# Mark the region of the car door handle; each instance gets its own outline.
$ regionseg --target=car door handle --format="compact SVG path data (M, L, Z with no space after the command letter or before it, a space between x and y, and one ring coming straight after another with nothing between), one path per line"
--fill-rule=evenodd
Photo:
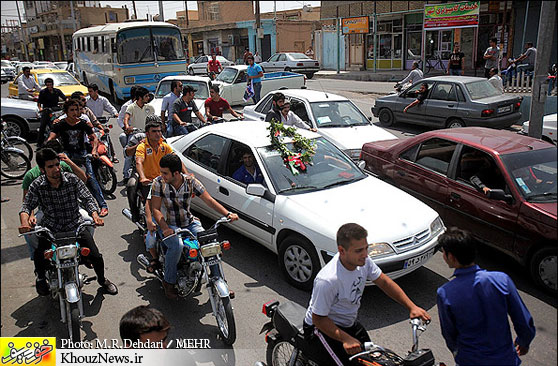
M454 107L454 104L448 104L447 106L451 108Z
M260 120L264 121L265 118L264 117L260 117Z
M226 196L229 196L229 192L226 188L220 187L219 188L219 192Z
M453 200L460 200L461 196L458 194L454 192L453 191L450 195L450 199Z
M403 177L407 175L406 174L404 171L400 170L399 170L397 172L398 175Z

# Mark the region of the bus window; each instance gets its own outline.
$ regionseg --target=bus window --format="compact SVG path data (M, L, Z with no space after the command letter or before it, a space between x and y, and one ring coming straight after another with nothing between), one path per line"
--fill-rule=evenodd
M87 47L86 51L89 52L91 52L91 37L87 37Z
M81 51L86 51L85 45L85 41L84 37L80 37L81 43Z
M160 61L181 60L185 58L181 42L181 36L179 31L171 28L153 27L152 32L154 39L157 55L157 59Z
M101 45L101 52L104 53L105 53L105 37L103 36L100 37Z
M98 53L99 49L98 41L98 37L93 37L93 53Z
M121 64L145 62L154 61L153 53L152 49L150 32L149 28L135 28L121 31L117 34L117 46L118 62Z

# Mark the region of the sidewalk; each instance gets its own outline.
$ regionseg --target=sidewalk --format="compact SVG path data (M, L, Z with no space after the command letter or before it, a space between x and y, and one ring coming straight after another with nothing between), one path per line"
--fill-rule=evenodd
M383 70L375 73L371 70L361 71L347 71L341 70L339 74L337 74L336 70L321 70L315 74L315 78L323 78L347 80L365 81L388 82L396 82L402 80L409 74L410 70L391 70L387 71ZM425 77L440 76L446 74L439 70L434 70ZM465 76L475 76L474 70L465 70ZM483 77L483 70L477 70L477 77Z

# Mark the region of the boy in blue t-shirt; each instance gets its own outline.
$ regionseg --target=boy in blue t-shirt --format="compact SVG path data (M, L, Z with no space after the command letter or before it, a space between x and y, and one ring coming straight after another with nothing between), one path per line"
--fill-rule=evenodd
M255 63L253 55L248 55L247 59L248 63L247 73L248 77L248 83L252 83L254 94L253 98L254 104L258 103L260 99L261 90L262 86L263 70L261 66Z

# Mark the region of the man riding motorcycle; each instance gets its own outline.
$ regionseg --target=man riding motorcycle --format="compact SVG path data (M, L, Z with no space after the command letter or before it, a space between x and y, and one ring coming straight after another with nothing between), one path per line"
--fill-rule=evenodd
M79 209L78 200L82 200L85 204L86 209L96 225L103 226L103 220L99 218L97 203L82 181L72 173L61 172L59 155L53 150L47 148L37 152L37 163L43 175L34 180L30 186L19 213L21 225L19 229L20 233L29 232L34 223L30 221L31 212L40 205L44 215L42 224L54 233L75 231L83 221ZM117 287L104 276L104 261L90 232L84 229L80 235L78 242L81 247L90 248L90 253L88 258L96 273L98 282L107 293L114 295L118 293ZM34 254L35 271L37 276L36 287L38 294L44 296L49 294L49 285L46 279L46 272L48 263L44 256L44 251L50 248L50 241L41 235L38 247Z
M162 243L167 249L165 256L165 269L163 285L166 296L172 299L177 297L178 293L175 287L177 276L177 267L182 251L182 246L177 236L172 234L179 228L186 228L195 235L199 232L204 230L199 220L190 213L190 201L193 195L200 197L206 204L221 215L226 216L232 221L238 220L238 215L230 212L212 198L199 181L191 176L182 173L182 164L180 158L174 154L169 154L161 158L160 165L161 175L153 181L151 203L154 217L160 228L158 233L163 239ZM161 212L161 207L165 207L166 215Z
M304 336L314 353L310 357L321 366L330 365L350 365L349 356L360 352L362 343L371 341L365 329L356 319L365 285L367 280L372 281L386 294L409 310L411 319L419 317L427 322L431 319L426 311L413 303L396 283L384 274L368 255L367 231L358 224L350 223L340 227L337 234L338 253L318 273L315 280L311 299L304 321Z

